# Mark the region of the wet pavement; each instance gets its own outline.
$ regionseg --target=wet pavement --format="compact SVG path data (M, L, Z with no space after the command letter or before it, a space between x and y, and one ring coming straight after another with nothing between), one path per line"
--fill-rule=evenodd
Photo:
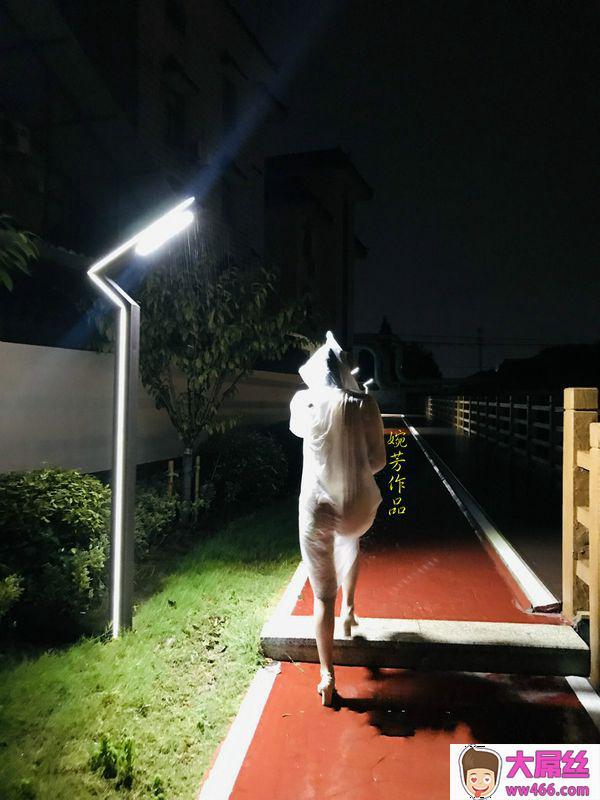
M330 798L365 800L401 797L405 800L446 800L449 792L449 745L453 743L600 743L600 733L564 678L536 676L337 667L335 676L340 698L333 708L322 708L317 692L318 665L282 663L230 797L237 799L267 797L271 800L323 800ZM365 616L564 623L559 614L533 614L513 579L493 551L482 544L409 433L401 474L406 478L401 500L406 510L401 516L390 512L398 495L389 464L379 479L384 499L372 532L363 537L361 571L357 592L357 613ZM436 436L444 459L468 486L465 470L476 470L472 455L460 455L462 444L433 429L425 432L431 445ZM309 585L304 586L294 614L310 614L312 601ZM502 495L493 518L501 525L513 516L502 509L517 492L516 486L512 495ZM499 471L487 469L487 478L500 482ZM546 531L545 524L539 526L539 536Z
M451 469L485 511L496 527L515 548L532 569L558 599L562 597L562 492L559 471L553 473L548 466L537 463L528 464L524 457L511 454L491 442L463 431L430 423L422 416L413 415L406 418Z
M337 668L336 681L342 699L337 709L322 708L314 688L319 678L317 666L284 664L276 681L231 797L278 800L324 800L332 797L347 800L447 800L449 793L449 745L464 743L516 743L600 742L599 734L565 680L468 673L420 673L403 670L382 670L377 673L361 668Z
M357 613L367 617L518 622L564 623L557 614L530 614L529 603L510 574L492 549L482 546L463 514L445 488L409 432L407 430L405 456L400 474L406 479L401 495L404 515L389 514L398 495L396 484L389 482L397 474L389 462L391 452L398 449L388 445L388 465L377 478L383 498L373 529L361 539L361 571L356 594ZM312 591L307 583L294 613L307 615L312 613ZM338 614L341 598L338 592Z

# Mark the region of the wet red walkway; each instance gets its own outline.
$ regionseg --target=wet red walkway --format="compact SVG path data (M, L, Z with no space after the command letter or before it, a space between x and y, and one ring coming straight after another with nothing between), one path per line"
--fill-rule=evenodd
M388 483L391 472L387 467L379 480L384 499L374 529L361 540L361 573L356 595L357 611L367 617L553 623L560 624L564 621L556 614L530 614L528 601L491 546L482 544L408 431L408 445L404 467L407 481L403 495L407 512L402 517L390 517L388 511L393 502ZM312 614L312 592L307 582L294 614Z
M599 742L600 734L565 679L460 673L425 673L408 670L336 668L336 684L341 698L337 708L321 708L315 689L318 678L318 665L284 663L276 680L231 796L275 800L324 800L337 797L347 800L376 800L401 796L405 800L447 800L449 789L449 744L454 743ZM492 550L482 544L410 435L405 464L405 516L389 518L388 509L392 504L387 471L380 477L384 500L373 532L365 537L357 598L357 613L367 616L524 622L563 623L559 615L529 613L527 601ZM293 613L311 614L313 597L307 584Z

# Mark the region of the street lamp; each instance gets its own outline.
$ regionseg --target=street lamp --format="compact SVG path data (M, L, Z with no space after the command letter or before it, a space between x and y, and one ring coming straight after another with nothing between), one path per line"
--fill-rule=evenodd
M135 444L136 440L137 392L139 367L139 306L116 282L104 274L104 270L134 248L137 256L147 256L189 225L194 217L191 207L195 197L189 197L121 245L93 264L88 270L88 275L95 285L113 305L117 312L117 348L115 366L113 448L113 465L111 523L111 613L113 638L118 638L121 629L132 627L133 592L134 532L136 462Z

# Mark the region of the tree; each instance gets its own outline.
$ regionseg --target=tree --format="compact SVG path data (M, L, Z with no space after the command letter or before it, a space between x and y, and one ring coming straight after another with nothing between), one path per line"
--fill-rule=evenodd
M421 344L417 342L409 342L403 344L402 373L407 379L430 378L441 378L441 372L437 363L431 351L427 349Z
M219 269L199 263L188 269L169 264L150 273L141 294L141 334L140 357L142 381L160 408L165 408L184 446L183 467L183 495L185 500L191 500L193 459L203 435L224 431L237 423L237 418L217 416L224 402L236 392L240 380L251 372L257 358L277 359L283 356L292 343L295 334L298 343L297 330L303 319L302 301L284 304L278 298L276 292L276 275L263 269L257 278L244 273L231 264Z
M2 213L0 217L0 284L12 292L13 284L12 272L19 271L29 275L28 263L40 254L33 234L27 231L19 230L14 221L9 215Z

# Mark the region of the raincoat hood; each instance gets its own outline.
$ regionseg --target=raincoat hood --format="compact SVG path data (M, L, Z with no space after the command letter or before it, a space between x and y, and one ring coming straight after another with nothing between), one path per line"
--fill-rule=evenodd
M305 363L300 367L298 371L303 381L310 388L338 388L353 392L361 392L360 388L344 358L344 352L339 344L335 339L331 331L327 331L325 343L315 351Z

